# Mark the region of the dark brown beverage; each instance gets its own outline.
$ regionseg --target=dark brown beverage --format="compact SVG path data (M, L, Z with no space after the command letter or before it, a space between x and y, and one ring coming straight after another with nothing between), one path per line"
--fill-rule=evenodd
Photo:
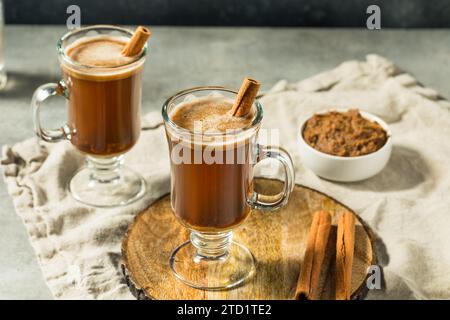
M176 215L184 225L192 229L207 232L220 231L230 229L243 222L250 212L250 208L247 202L247 197L253 193L252 183L253 177L250 151L251 139L243 137L222 142L212 141L190 142L177 139L168 132L172 171L172 205ZM170 115L171 121L183 128L193 131L201 123L202 132L214 130L223 133L229 130L243 129L251 125L252 117L241 118L230 116L229 111L233 102L222 98L203 98L193 102L185 103L175 108Z
M127 40L119 37L103 36L97 36L76 41L65 50L71 60L83 66L83 72L79 67L74 68L64 62L62 66L65 82L69 91L68 104L69 108L68 125L71 130L71 142L78 149L86 154L98 156L112 156L124 153L132 147L138 139L140 131L141 82L142 77L143 63L133 63L135 58L125 57L120 53Z

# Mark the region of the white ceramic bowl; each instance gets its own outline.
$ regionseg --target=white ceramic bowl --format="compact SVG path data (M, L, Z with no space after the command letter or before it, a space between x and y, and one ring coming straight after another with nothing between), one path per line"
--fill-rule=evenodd
M345 157L330 155L317 150L307 144L303 137L303 131L306 121L310 119L312 115L308 117L301 123L300 130L300 154L302 163L320 177L330 180L342 182L352 182L367 179L377 174L385 167L389 160L392 149L392 136L388 126L383 120L376 116L366 112L360 111L361 116L369 120L374 121L381 125L383 129L387 132L388 138L384 146L375 152L366 155L354 157ZM334 109L316 113L323 114L332 111L343 112L348 111L348 109Z

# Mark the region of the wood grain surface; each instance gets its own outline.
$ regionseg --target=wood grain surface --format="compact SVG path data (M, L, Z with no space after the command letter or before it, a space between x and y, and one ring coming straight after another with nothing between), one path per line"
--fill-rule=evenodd
M192 288L180 282L171 273L168 262L172 251L180 244L188 240L189 232L176 219L170 206L170 195L163 196L144 211L137 215L134 221L129 227L122 244L122 270L132 293L139 299L293 299L296 285L302 263L307 237L313 214L316 210L328 210L332 215L332 226L327 250L325 267L321 275L320 286L320 299L335 299L335 254L336 226L338 219L343 212L351 210L325 194L297 184L286 207L273 212L253 211L247 221L235 230L234 239L248 247L256 258L256 274L242 286L224 291L205 291ZM355 253L352 274L352 299L363 298L366 292L367 267L376 263L371 231L357 215L355 234ZM257 179L255 187L259 193L273 194L283 186L279 180Z

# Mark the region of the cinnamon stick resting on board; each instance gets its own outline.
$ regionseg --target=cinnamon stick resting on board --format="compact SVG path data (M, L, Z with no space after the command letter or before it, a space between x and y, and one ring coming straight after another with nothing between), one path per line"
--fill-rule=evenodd
M250 110L258 93L260 87L260 83L256 80L249 78L245 78L240 88L236 99L230 112L231 112L232 116L241 117L246 116Z
M125 46L122 51L122 55L130 57L138 55L141 52L147 41L151 35L151 33L149 29L145 27L141 26L138 26L133 35L129 41Z
M349 212L345 212L339 220L337 230L336 255L336 300L348 300L351 298L352 288L351 281L352 283L352 269L354 253L355 233L355 218L353 214Z
M296 299L301 300L305 299L312 300L318 299L318 289L319 279L326 251L331 225L331 214L325 211L319 211L314 214L308 237L303 263L297 285L295 297Z

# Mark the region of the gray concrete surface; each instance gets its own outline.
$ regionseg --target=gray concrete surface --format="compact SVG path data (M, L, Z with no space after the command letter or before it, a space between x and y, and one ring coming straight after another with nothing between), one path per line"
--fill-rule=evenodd
M352 29L329 29L183 28L158 27L153 29L149 55L145 73L143 103L143 112L159 109L165 98L179 90L193 86L209 84L238 87L243 77L247 75L260 79L265 90L281 79L295 81L303 79L350 59L363 59L367 53L378 53L394 61L403 69L415 75L425 85L436 88L444 97L450 97L450 88L447 77L450 73L450 30L392 30L372 31ZM60 74L54 46L59 36L65 32L64 27L6 26L6 61L10 79L6 90L0 93L0 145L13 144L33 135L29 104L34 88L43 83L58 80ZM0 187L0 299L51 299L51 294L46 286L33 251L28 241L26 231L17 215L2 180ZM44 112L47 124L56 126L65 119L65 109L56 98Z

